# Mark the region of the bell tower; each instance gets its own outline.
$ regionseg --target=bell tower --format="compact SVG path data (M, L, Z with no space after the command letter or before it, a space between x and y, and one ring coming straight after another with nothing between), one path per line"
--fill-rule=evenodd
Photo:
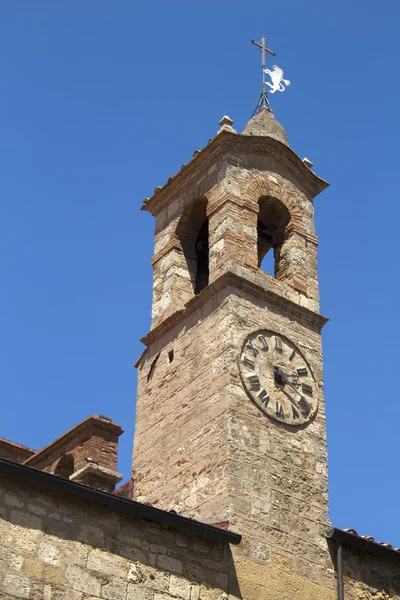
M137 363L139 374L133 471L137 496L165 509L174 507L183 514L210 523L228 522L230 528L243 534L243 542L235 552L235 567L242 598L331 598L334 582L324 534L328 525L327 476L321 335L326 320L319 312L317 253L318 240L314 228L314 198L328 186L289 147L286 133L268 106L262 106L240 135L233 128L231 119L224 117L217 135L144 203L143 208L156 218L155 234L152 327L142 341L147 347ZM259 269L267 251L274 254L274 277Z

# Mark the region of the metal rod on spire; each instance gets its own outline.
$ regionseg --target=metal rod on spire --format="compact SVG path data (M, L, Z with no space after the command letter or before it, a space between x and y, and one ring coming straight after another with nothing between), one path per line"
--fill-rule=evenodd
M268 48L264 35L262 35L261 42L257 42L252 39L251 42L255 45L261 50L262 60L262 90L258 102L254 111L253 116L263 107L270 108L268 97L268 94L266 90L265 73L264 71L266 67L266 54L269 54L273 56L276 56L275 52Z

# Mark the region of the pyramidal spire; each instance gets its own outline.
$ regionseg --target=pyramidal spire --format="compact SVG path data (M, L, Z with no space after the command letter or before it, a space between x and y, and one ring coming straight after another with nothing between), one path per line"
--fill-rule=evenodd
M271 137L287 145L288 145L288 140L286 131L276 119L271 109L267 107L261 107L260 109L250 120L243 131L244 136L245 135L266 136Z

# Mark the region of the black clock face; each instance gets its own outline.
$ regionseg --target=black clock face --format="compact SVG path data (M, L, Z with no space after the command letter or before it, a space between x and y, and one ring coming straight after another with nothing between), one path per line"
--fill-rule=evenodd
M270 417L283 423L296 426L306 423L314 416L318 406L318 400L317 387L308 364L299 349L288 339L274 332L267 330L260 330L252 333L247 336L240 350L239 359L239 369L242 382L247 393L256 404Z

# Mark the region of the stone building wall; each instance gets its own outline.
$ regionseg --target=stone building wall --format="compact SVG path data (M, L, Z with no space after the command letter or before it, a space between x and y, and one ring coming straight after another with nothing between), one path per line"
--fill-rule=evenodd
M271 555L266 561L249 560L240 550L240 546L231 546L178 531L173 527L147 519L133 517L64 493L60 493L2 473L0 488L0 600L203 600L323 600L335 600L337 595L334 577L330 589L323 585L323 579L311 581L312 560L304 561L303 573L291 573L292 559L288 556ZM400 593L399 560L389 560L350 548L344 549L345 600L397 600Z
M344 546L343 559L344 581L344 590L345 600L397 600L400 596L400 557L395 556L391 559L374 556L368 553L352 548Z
M229 545L191 536L149 520L135 518L66 494L27 484L26 481L2 474L0 485L0 600L20 598L32 600L94 600L100 598L106 600L214 600L225 598L228 591L228 572L231 564Z

